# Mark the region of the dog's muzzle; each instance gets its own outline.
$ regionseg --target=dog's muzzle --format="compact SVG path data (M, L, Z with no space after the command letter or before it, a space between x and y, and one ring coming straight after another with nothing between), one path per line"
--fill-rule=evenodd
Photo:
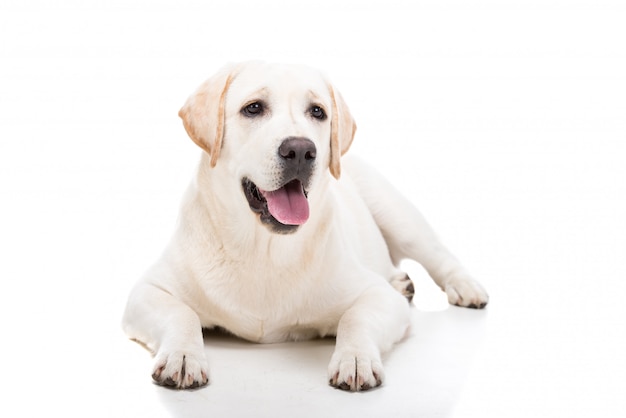
M259 214L262 222L271 227L273 232L282 233L288 233L295 232L299 226L305 223L309 217L309 209L307 188L314 170L316 155L316 148L313 142L306 138L298 137L289 137L282 142L278 149L278 153L281 163L281 182L282 186L274 190L263 190L257 187L252 180L245 177L242 181L242 187L247 200L252 211Z

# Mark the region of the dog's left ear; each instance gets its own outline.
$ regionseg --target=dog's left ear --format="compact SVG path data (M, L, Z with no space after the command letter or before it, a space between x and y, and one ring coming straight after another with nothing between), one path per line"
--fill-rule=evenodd
M347 152L353 140L356 129L356 124L345 102L339 92L337 91L329 84L328 86L332 100L331 137L330 149L331 149L330 167L331 174L338 180L341 173L340 157Z
M225 98L229 87L235 75L238 65L228 65L206 81L190 96L178 113L188 134L193 141L210 155L210 162L211 168L215 166L220 153L224 132L224 112Z

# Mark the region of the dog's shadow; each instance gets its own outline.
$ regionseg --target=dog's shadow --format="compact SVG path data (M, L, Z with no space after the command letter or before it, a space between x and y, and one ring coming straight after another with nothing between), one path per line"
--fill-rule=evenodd
M231 417L271 417L291 415L307 416L345 416L347 410L362 417L450 416L459 397L476 350L484 336L487 311L451 307L441 312L421 312L414 308L411 334L383 358L387 379L381 388L367 392L349 393L328 386L327 367L336 342L333 338L274 344L256 344L245 341L219 330L204 331L205 346L210 365L210 385L191 391L178 391L155 386L160 400L173 417L203 417L208 416Z

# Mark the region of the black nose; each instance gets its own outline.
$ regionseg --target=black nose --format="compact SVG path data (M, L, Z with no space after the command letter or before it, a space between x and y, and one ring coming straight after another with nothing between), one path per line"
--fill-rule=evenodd
M316 157L316 148L314 143L309 139L301 137L289 137L283 141L279 147L278 152L288 169L294 169L299 172L303 169L310 169Z

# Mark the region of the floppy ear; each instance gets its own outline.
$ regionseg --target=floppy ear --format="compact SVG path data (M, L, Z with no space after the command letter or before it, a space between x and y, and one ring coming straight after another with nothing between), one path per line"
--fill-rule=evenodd
M338 91L334 90L329 83L329 89L332 101L331 136L330 148L331 150L330 167L331 174L338 180L341 174L340 157L347 152L353 140L356 129L356 124L350 113L346 104Z
M235 66L230 65L224 68L201 85L188 99L179 112L186 130L191 139L211 156L210 163L211 167L215 166L220 153L224 131L224 109L226 93L235 75Z

